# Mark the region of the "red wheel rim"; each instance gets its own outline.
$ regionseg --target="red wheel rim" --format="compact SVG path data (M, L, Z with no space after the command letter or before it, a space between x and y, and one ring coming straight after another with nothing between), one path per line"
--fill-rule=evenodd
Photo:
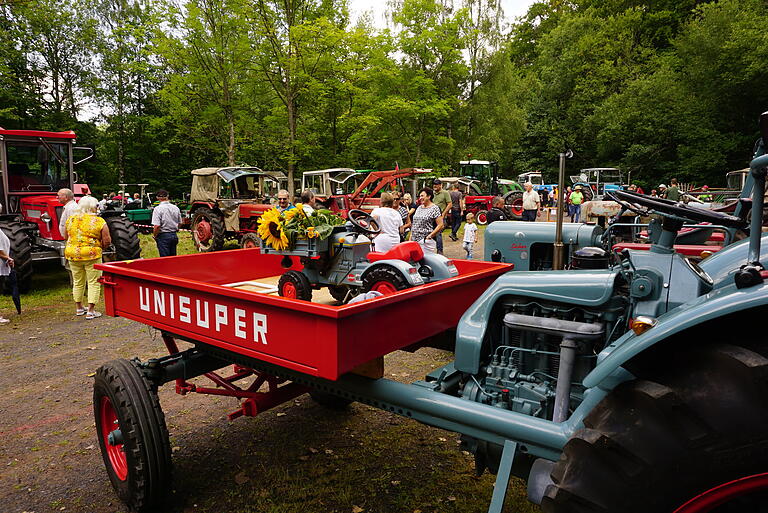
M283 286L282 292L282 296L288 298L297 298L297 289L295 284L291 282L286 282Z
M212 235L211 225L207 219L203 218L197 224L195 228L196 237L199 243L205 243L209 241Z
M515 199L512 205L512 212L517 216L521 216L523 212L523 203L522 199Z
M101 435L110 464L116 476L122 481L127 480L128 470L128 466L123 444L112 445L109 441L109 436L112 431L120 428L118 418L111 402L109 398L105 396L101 398L99 409Z
M385 295L391 294L397 292L398 289L391 283L387 281L381 281L374 283L370 290L379 292Z
M693 498L677 509L673 513L704 513L709 512L735 498L742 497L759 490L768 490L768 473L762 473L735 480L715 487Z
M483 213L478 214L477 219L478 223L481 224L486 224L487 220L487 214L483 212Z

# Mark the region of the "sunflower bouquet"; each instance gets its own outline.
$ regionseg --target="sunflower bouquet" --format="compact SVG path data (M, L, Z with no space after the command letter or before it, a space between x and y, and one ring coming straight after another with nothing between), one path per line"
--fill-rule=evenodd
M329 210L322 209L316 210L309 214L304 211L302 204L298 203L294 208L281 213L274 207L260 216L258 224L258 233L264 242L276 251L293 250L298 239L314 239L323 240L329 237L334 227L345 223L344 219Z

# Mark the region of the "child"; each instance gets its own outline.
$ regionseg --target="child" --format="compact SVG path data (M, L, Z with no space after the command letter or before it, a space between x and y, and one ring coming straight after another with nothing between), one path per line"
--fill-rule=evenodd
M477 226L474 222L474 213L467 213L466 218L466 222L464 228L463 244L462 246L466 253L466 258L470 260L473 258L473 247L477 240Z

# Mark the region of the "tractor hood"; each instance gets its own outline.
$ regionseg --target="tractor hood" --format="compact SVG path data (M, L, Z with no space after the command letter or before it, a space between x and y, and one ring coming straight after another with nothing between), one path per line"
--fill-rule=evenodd
M538 299L588 307L600 306L609 300L614 295L616 278L621 273L611 270L571 270L573 271L531 272L508 272L497 279L493 284L463 315L457 327L455 361L456 369L473 374L478 372L478 365L481 360L482 344L490 318L498 302L507 296L521 296L534 300Z

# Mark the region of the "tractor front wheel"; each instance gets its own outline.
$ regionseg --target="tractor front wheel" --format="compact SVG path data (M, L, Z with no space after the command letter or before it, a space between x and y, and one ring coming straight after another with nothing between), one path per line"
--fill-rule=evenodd
M742 346L722 345L698 348L694 351L665 355L669 364L643 373L638 379L621 384L608 394L584 419L585 428L570 439L552 473L553 485L548 486L541 509L547 513L595 513L600 512L649 513L766 512L768 481L764 475L768 458L768 403L764 400L768 392L768 360L764 355Z
M476 217L477 223L480 225L486 225L488 222L488 211L486 210L481 210L477 212Z
M105 218L115 250L115 260L119 261L136 259L140 258L140 243L137 229L127 217L119 216Z
M363 278L363 290L367 292L370 291L376 291L386 295L391 294L410 287L399 271L389 266L382 266L374 269L367 273Z
M514 219L521 219L523 212L523 191L509 191L504 197L505 207L509 215Z
M281 276L278 285L279 294L284 297L308 301L312 301L312 290L311 285L308 279L302 272L294 270L290 270Z
M24 229L24 224L17 222L5 222L0 224L0 228L10 240L10 255L14 261L14 269L16 270L18 287L20 293L27 293L31 288L31 284L33 271L32 264L32 239L28 232ZM6 279L6 288L8 283Z
M328 289L330 294L336 301L344 303L347 298L351 299L353 297L357 294L357 289L353 289L347 286L341 285L332 285L328 287Z
M211 252L223 249L225 238L225 230L223 217L209 208L204 207L196 210L193 215L191 228L195 245L199 252Z
M254 233L248 232L243 235L240 242L240 248L245 249L260 248L260 238Z
M93 400L97 434L104 463L110 480L117 494L132 511L145 512L153 510L161 506L171 488L172 474L171 448L165 419L156 393L136 363L123 359L107 362L97 370L94 383Z

